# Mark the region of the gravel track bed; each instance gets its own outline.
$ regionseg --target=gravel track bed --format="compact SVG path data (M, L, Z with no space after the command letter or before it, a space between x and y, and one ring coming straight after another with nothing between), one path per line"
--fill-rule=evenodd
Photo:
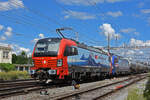
M51 97L56 96L59 94L68 93L72 92L73 91L77 91L79 90L74 90L72 86L68 86L64 87L58 88L47 89L48 93L48 95L42 95L41 96L40 91L31 92L27 94L15 96L1 99L2 100L52 100ZM123 80L128 78L129 77L125 77L123 78L107 79L100 81L88 83L80 84L80 89L85 89L89 87L92 87L98 85L100 86L105 84L112 83L114 82Z
M129 89L133 89L133 87L136 88L142 88L142 90L145 89L145 86L148 80L149 79L144 79L140 81L135 83L136 84L133 84L130 86L120 90L116 92L109 96L103 98L103 100L126 100L126 97L127 99ZM144 85L143 86L143 84L144 84Z

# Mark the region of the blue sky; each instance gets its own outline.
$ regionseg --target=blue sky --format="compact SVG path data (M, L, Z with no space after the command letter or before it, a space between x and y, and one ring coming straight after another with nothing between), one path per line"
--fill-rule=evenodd
M36 39L47 37L58 37L55 31L56 28L67 27L71 27L74 31L65 31L65 35L68 37L74 38L75 36L74 30L75 31L78 32L79 41L83 42L89 45L93 45L106 46L107 44L106 38L109 33L111 36L111 46L120 46L124 43L131 45L150 45L150 33L149 35L150 29L150 5L149 7L150 1L148 0L0 0L0 43L9 44L13 46L15 52L20 52L18 51L24 50L30 53L32 52ZM118 38L117 45L115 40L116 36Z

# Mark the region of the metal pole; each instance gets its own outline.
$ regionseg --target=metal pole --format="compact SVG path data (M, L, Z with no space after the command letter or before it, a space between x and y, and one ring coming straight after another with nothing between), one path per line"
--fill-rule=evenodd
M110 52L110 34L108 32L108 40L107 38L108 42L108 53L110 66L110 71L109 73L111 76L112 72L112 64Z
M117 46L118 42L117 44L118 36L116 36L116 48L118 45Z
M108 53L110 53L110 36L108 32Z

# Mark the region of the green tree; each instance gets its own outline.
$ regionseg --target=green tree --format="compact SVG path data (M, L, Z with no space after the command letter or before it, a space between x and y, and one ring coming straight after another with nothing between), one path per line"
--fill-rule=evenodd
M27 57L27 55L25 51L22 51L21 54L22 57Z
M32 64L32 58L31 57L27 57L27 55L25 51L23 51L18 55L13 54L12 57L12 63L15 64Z
M17 55L16 54L12 54L12 63L15 64L16 64L17 59Z

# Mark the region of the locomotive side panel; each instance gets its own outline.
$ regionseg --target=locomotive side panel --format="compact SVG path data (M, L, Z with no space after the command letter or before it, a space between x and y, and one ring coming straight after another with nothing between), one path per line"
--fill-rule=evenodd
M76 47L78 51L78 55L70 56L67 57L68 66L70 75L72 75L72 76L77 78L78 77L88 77L99 76L103 74L105 74L105 75L109 73L109 68L110 70L109 64L108 57L107 55L103 55L99 53L98 53L88 50L77 47Z
M78 52L78 55L70 56L67 57L67 61L69 66L77 66L81 67L79 66L83 67L81 66L88 67L109 67L109 65L108 56L100 54L101 53L98 53L84 49L80 48L77 48Z

